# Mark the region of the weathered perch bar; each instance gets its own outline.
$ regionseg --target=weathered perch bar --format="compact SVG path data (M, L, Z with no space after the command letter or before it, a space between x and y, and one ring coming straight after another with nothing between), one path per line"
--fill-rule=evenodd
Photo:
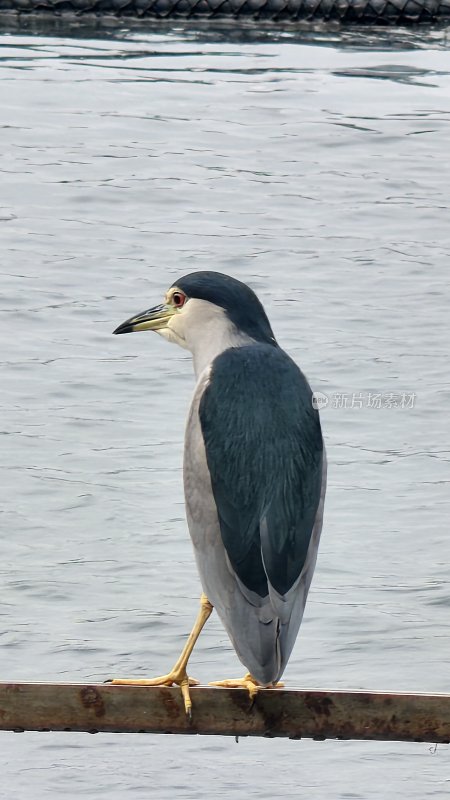
M0 730L19 731L56 731L201 734L325 739L329 738L450 743L450 694L416 694L329 690L261 690L252 705L246 690L197 687L192 689L193 719L191 723L186 719L180 691L176 688L120 686L98 684L4 683L0 684Z

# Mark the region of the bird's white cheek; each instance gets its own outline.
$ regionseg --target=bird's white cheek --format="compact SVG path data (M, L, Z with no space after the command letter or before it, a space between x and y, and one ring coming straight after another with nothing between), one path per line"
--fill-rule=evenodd
M157 331L163 338L184 348L189 349L183 334L183 325L179 315L174 315L169 321L166 327Z

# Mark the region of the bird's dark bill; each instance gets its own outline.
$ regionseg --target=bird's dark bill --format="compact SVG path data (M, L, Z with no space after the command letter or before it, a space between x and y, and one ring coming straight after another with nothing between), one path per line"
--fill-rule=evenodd
M151 330L156 331L166 327L170 318L175 311L174 307L165 304L161 304L130 318L117 327L113 332L115 334L121 334L139 331Z

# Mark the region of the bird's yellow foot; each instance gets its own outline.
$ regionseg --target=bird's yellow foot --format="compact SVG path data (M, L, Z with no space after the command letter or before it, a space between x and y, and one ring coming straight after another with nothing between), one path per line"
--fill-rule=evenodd
M118 685L151 686L169 686L176 685L180 686L185 707L186 714L191 721L192 717L192 704L190 696L189 687L200 682L187 676L187 664L198 637L204 625L212 612L213 607L204 593L200 599L200 609L194 626L179 657L171 671L167 675L161 676L151 679L113 679L106 682Z
M197 680L187 676L186 671L174 669L166 675L161 676L151 679L112 679L106 682L116 685L151 686L169 686L178 685L181 689L186 715L190 720L192 717L192 702L190 696L189 687L200 684Z
M229 688L245 688L249 693L250 699L253 701L261 688L280 688L284 687L284 684L280 682L268 685L262 685L248 672L242 679L228 679L209 683L210 686L215 686Z

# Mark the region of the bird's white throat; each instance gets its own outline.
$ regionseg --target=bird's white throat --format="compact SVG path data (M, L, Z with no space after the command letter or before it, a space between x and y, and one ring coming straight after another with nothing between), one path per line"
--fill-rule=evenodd
M192 353L195 372L197 379L203 372L220 353L232 347L238 347L251 343L253 339L236 328L222 308L206 300L193 298L188 300L182 310L172 316L166 327L157 332L166 339L187 349Z

